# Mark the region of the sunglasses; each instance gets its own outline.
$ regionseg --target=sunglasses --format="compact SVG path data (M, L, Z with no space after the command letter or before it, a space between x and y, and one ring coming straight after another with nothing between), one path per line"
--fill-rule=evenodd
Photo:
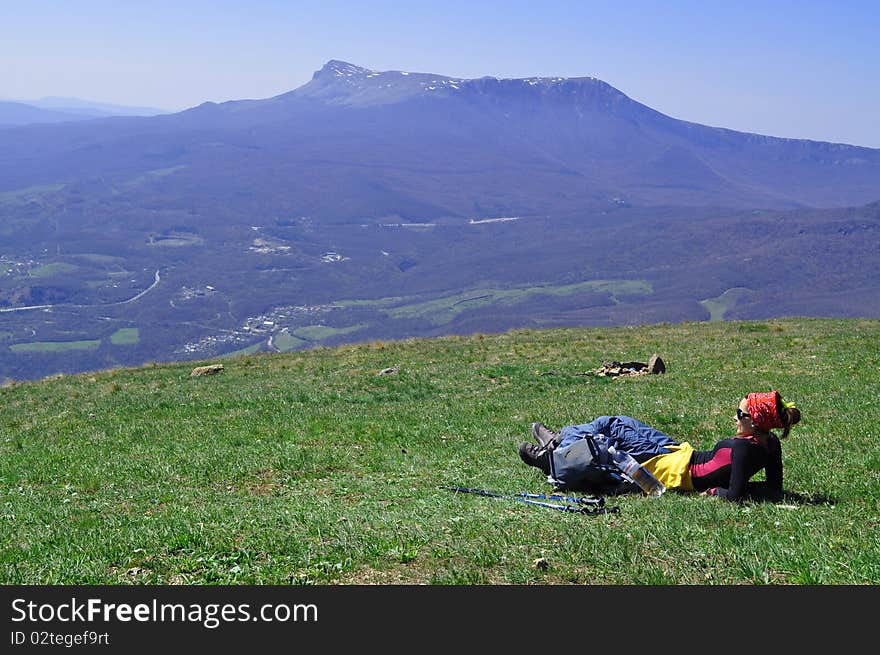
M741 421L745 419L745 418L749 418L750 420L750 416L747 412L743 412L739 407L737 407L736 412L737 419Z

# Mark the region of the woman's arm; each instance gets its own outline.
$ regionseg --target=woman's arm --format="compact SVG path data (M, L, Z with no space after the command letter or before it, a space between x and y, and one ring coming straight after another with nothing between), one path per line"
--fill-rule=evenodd
M769 457L765 470L766 474L766 486L768 491L772 494L777 497L781 496L783 491L783 469L781 445L777 438L771 438Z
M723 497L731 501L740 502L745 496L749 477L748 466L749 457L752 446L744 439L736 439L731 451L730 479L727 487L715 487L707 490L708 495Z

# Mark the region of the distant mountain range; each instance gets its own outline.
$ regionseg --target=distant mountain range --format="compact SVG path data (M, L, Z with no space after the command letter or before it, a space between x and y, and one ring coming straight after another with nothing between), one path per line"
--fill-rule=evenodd
M880 284L872 273L880 263L880 149L758 135L680 121L655 111L596 78L462 79L433 74L370 70L334 59L299 88L273 98L204 104L173 114L10 127L0 130L0 273L0 362L0 377L22 377L155 360L206 357L249 348L288 349L361 340L554 325L592 325L789 315L880 316Z
M77 177L125 174L162 167L181 167L176 177L191 182L208 178L228 193L258 183L265 203L295 204L298 211L333 221L394 214L419 220L445 215L471 216L570 210L624 203L639 206L665 204L780 207L841 206L875 201L880 183L880 149L748 134L675 120L634 101L606 83L593 78L459 79L437 75L374 71L332 60L301 88L270 99L208 103L177 114L107 124L91 121L78 127L33 126L28 130L4 135L4 146L13 150L0 164L0 184L9 189L75 172ZM18 153L26 152L37 168L22 167Z
M52 123L85 120L101 117L120 116L151 116L168 113L169 111L155 108L127 106L96 102L75 98L54 96L34 100L20 101L0 100L0 127L45 123Z

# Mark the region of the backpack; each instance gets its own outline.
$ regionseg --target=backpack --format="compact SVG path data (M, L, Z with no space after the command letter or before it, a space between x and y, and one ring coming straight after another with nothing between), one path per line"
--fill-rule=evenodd
M631 491L632 485L613 463L607 449L609 444L605 436L588 434L566 446L553 450L550 457L551 473L548 479L559 490L583 491L597 495L614 495Z

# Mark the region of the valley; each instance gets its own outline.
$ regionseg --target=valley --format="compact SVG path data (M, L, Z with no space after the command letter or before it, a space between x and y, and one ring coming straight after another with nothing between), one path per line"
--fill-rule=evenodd
M878 255L874 240L863 238L880 230L880 205L820 212L717 211L621 208L603 213L500 221L443 220L430 229L357 224L309 227L308 238L286 225L263 225L259 233L270 235L276 248L254 250L252 229L241 230L239 242L195 226L201 243L162 249L151 248L146 238L124 258L95 253L53 251L48 242L38 243L27 266L0 279L0 289L7 299L21 296L25 284L34 298L58 296L53 304L0 308L0 364L8 381L170 360L201 360L246 352L291 350L363 341L502 331L532 327L630 325L649 323L763 318L769 316L871 316L880 314L880 288L872 267ZM773 229L779 243L748 237ZM823 261L836 261L837 275L823 271Z

